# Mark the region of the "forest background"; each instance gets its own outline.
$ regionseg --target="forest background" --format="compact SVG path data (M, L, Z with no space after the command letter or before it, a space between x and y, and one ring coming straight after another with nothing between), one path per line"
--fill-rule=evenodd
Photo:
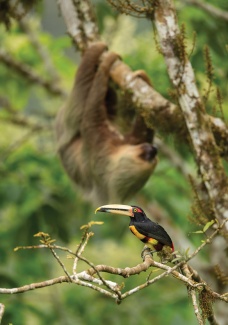
M70 89L80 57L66 32L66 28L55 1L42 1L20 23L12 19L10 29L0 24L0 125L1 129L0 146L0 223L0 288L11 288L60 276L64 272L48 250L21 250L14 252L15 246L38 245L38 239L32 236L40 231L50 234L57 244L75 250L82 236L81 226L93 220L105 221L103 225L92 227L94 235L87 245L85 256L95 264L104 264L120 267L133 266L141 262L140 256L142 245L129 233L127 218L94 216L94 206L85 201L78 189L74 187L66 175L57 156L53 125L56 114ZM154 285L143 290L127 299L119 306L99 293L83 287L61 284L18 295L1 295L1 301L5 306L3 324L87 324L94 325L102 323L117 324L171 324L196 324L196 318L185 287L167 276ZM150 218L162 223L174 240L175 248L183 254L198 247L205 238L205 233L194 233L203 228L195 214L194 206L195 192L188 175L196 178L197 172L192 156L187 145L172 135L158 134L158 140L160 144L159 163L154 173L145 186L130 203L142 206ZM228 50L227 19L221 19L205 10L189 3L192 1L176 1L179 25L184 24L187 48L201 95L206 97L209 86L210 94L207 99L207 112L224 120L228 119ZM101 36L111 49L121 55L122 59L133 70L144 69L150 77L154 88L172 101L171 87L163 57L159 52L150 21L120 14L104 1L93 1ZM200 271L207 275L216 266L220 258L221 243L219 240L214 252L209 244L190 262ZM139 285L149 274L142 273L124 280L126 289ZM207 2L227 12L228 4L225 0ZM221 281L216 281L217 290L223 290L225 276L219 268L217 274ZM64 252L58 252L67 269L71 267L72 262ZM218 312L222 320L225 303L219 301ZM213 75L208 78L208 56L213 66ZM28 68L29 73L22 72L21 67ZM224 166L227 171L227 161L223 159ZM82 263L81 270L86 268ZM110 276L111 281L116 276Z

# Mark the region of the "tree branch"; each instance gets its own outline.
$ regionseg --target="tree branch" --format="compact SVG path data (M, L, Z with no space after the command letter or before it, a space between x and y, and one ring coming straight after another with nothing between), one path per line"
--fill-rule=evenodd
M38 32L40 32L40 30L35 29L34 24L31 23L27 18L23 18L20 22L19 20L19 25L24 32L25 33L26 33L32 45L36 51L39 55L43 62L45 67L45 69L53 82L59 81L60 80L60 76L59 76L55 67L52 61L49 53L46 47L39 41ZM38 22L38 19L35 21Z
M198 321L199 325L204 325L204 321L201 315L200 308L198 305L197 298L197 293L195 289L191 287L188 287L188 292L192 300L193 308L194 308L194 312ZM185 270L185 274L190 278L192 278L192 275L188 267L186 267Z
M155 8L154 16L154 20L160 42L160 46L166 62L168 72L173 85L176 90L180 106L188 131L198 167L200 172L202 181L209 199L213 207L215 216L220 222L228 217L228 188L227 179L215 140L211 130L210 122L206 113L197 89L193 70L187 56L183 53L178 53L177 49L178 45L184 47L184 44L180 44L181 34L176 21L175 9L171 0L160 0Z
M1 303L0 304L0 323L1 325L1 321L4 313L5 307L5 305Z
M95 18L90 1L86 0L82 1L78 0L57 0L60 10L64 20L67 27L67 31L69 35L72 39L77 48L82 52L88 47L91 42L98 41L100 37L99 36L97 25L95 22Z
M138 111L144 118L148 127L152 128L159 132L175 134L180 138L187 138L187 130L184 118L179 107L167 100L151 86L139 77L135 77L134 73L126 64L119 60L117 60L112 67L110 74L115 83L122 89L128 91L132 94L132 101L136 104ZM208 116L208 119L216 138L217 143L221 150L221 154L228 157L228 129L225 124L221 119Z
M131 295L160 280L164 277L171 275L188 286L189 290L195 291L191 294L193 302L196 313L197 309L196 297L195 294L199 293L203 290L207 291L215 299L219 299L228 303L228 299L227 295L220 295L217 293L212 291L209 287L186 262L196 256L200 250L198 249L192 254L188 258L186 261L182 261L171 267L158 262L154 261L150 253L150 249L148 247L143 253L144 262L137 265L131 268L127 267L123 269L105 265L99 265L95 266L85 258L82 255L90 237L94 234L88 231L91 226L97 222L91 222L83 227L85 230L75 254L72 250L65 247L53 245L54 240L46 233L40 232L33 236L42 238L41 243L43 244L36 246L25 246L15 248L15 252L21 249L29 249L48 248L56 258L66 274L66 276L62 276L49 280L41 282L29 284L21 287L8 289L4 288L0 288L0 293L5 294L15 294L49 286L66 282L87 287L98 292L114 299L119 303ZM146 282L134 288L122 293L123 286L112 281L106 280L101 276L101 272L104 272L121 276L127 277L147 271L151 267L155 267L165 271L164 272L150 280L148 276ZM55 248L69 253L76 258L77 262L73 261L73 275L71 275L66 271L65 267L55 252ZM91 269L77 273L77 267L78 261L82 261L89 265ZM213 233L204 244L201 249L210 242L222 227L222 225L213 232ZM177 271L180 266L183 274ZM105 285L106 289L100 287ZM93 276L98 275L98 279Z
M27 65L23 63L16 60L16 59L12 58L10 54L6 52L2 49L0 49L0 61L4 64L9 68L14 71L27 80L34 84L38 84L45 88L47 91L53 95L64 97L66 96L65 92L63 91L61 87L59 87L52 82L44 79L40 76Z
M206 3L201 0L184 0L184 2L185 4L197 7L203 10L207 13L214 17L214 18L221 19L225 21L228 21L228 12L224 10L222 10L208 3Z
M152 259L151 255L146 254L144 262L134 267L130 268L121 269L108 266L104 265L99 265L95 266L97 272L92 268L86 271L81 272L71 276L61 276L53 279L27 285L21 287L8 289L4 288L0 288L0 294L16 294L50 286L66 282L79 285L88 287L105 295L111 297L120 301L154 283L166 276L171 274L176 278L185 283L192 288L200 291L207 285L204 283L198 283L185 276L175 270L182 264L182 262L172 267L157 262ZM110 292L94 285L92 283L99 285L104 285L103 281L100 280L93 277L94 274L98 272L107 272L111 274L122 275L120 276L129 277L127 276L138 274L147 270L151 266L165 270L166 271L151 280L147 280L144 284L142 284L122 294L120 292L120 286L114 282L110 281L104 280L110 289L111 288L112 292ZM228 297L215 293L215 298L225 301L223 302L228 302ZM49 248L46 244L45 247ZM119 296L117 293L118 290Z

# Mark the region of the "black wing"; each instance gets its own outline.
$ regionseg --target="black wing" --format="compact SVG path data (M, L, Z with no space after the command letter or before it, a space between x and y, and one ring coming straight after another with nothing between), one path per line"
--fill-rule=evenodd
M167 233L163 227L158 224L153 222L149 219L148 219L143 222L134 222L134 225L138 232L147 237L156 239L157 240L164 245L166 245L172 247L173 245L172 241L170 237Z

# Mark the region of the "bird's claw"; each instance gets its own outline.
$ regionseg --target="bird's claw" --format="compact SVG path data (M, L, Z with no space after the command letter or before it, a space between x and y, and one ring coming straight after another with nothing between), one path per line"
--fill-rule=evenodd
M145 256L147 255L151 255L149 256L153 257L153 253L157 252L154 250L153 251L147 246L145 246L142 251L141 253L141 257L143 260L144 261L145 260Z

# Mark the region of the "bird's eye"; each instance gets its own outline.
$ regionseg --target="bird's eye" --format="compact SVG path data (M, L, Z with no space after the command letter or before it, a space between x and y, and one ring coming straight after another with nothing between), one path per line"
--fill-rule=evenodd
M137 212L138 211L137 208L134 208L134 212Z

